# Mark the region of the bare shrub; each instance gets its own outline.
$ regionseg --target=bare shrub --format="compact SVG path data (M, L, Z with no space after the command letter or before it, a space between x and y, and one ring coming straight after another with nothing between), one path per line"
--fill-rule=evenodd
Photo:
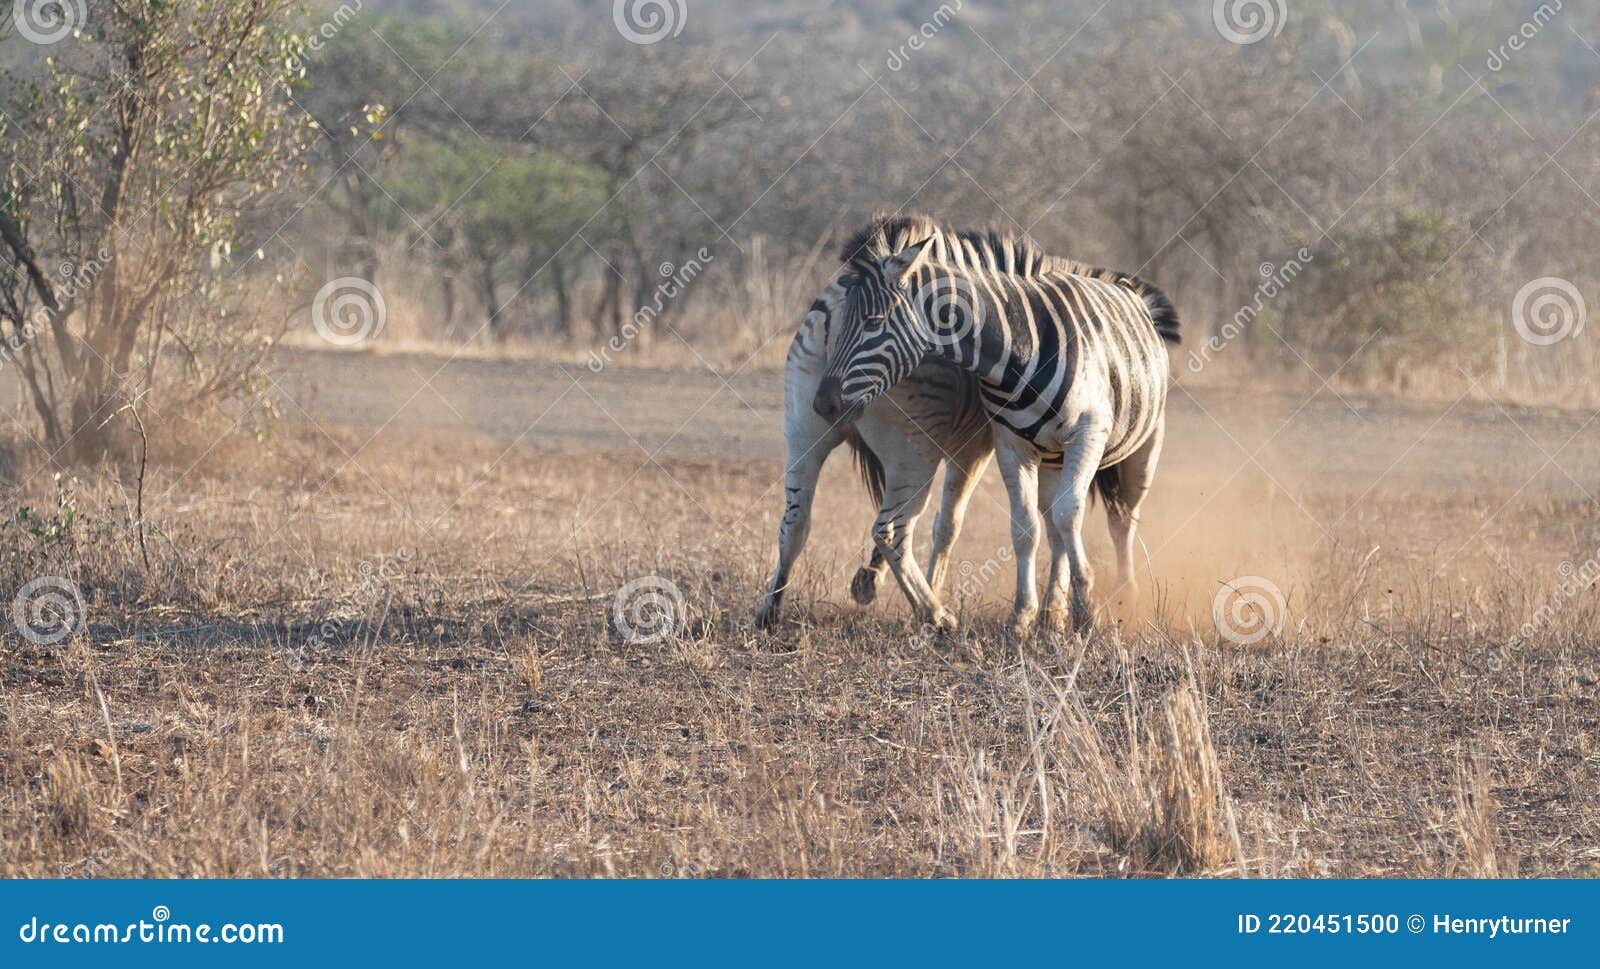
M285 91L294 80L299 41L287 27L294 5L283 0L229 0L200 6L171 4L109 5L82 32L82 38L24 72L0 70L0 184L0 322L48 454L87 461L126 451L131 431L125 413L137 403L149 418L177 418L190 408L248 393L275 329L260 311L262 282L236 278L248 259L241 224L282 190L304 137Z

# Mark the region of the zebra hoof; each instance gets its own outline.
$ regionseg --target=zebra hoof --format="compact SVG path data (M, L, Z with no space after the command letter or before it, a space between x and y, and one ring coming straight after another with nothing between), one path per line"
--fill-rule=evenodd
M1069 618L1065 610L1051 609L1046 612L1042 624L1043 631L1053 636L1062 636L1066 633L1069 623Z
M1074 635L1088 640L1096 636L1100 629L1100 624L1093 615L1086 615L1072 625Z
M1014 615L1007 628L1008 636L1012 642L1020 643L1026 641L1029 637L1034 623L1035 613L1029 612Z
M862 605L870 604L875 600L879 573L867 567L861 567L851 581L851 593L855 602Z

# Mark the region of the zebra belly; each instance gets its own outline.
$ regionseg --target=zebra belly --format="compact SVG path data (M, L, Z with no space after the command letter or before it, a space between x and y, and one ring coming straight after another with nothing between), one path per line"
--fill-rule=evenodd
M1156 400L1136 413L1121 414L1113 420L1099 466L1105 468L1118 464L1130 457L1150 439L1164 409L1165 397L1163 392ZM1047 422L1029 439L1043 467L1054 469L1063 468L1065 450L1073 435L1070 429L1078 424L1081 412L1071 420L1060 418Z

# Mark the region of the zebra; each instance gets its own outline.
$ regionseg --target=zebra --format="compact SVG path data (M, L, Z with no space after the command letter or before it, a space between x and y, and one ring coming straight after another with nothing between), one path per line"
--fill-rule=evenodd
M841 444L849 444L879 510L872 528L872 559L852 579L852 597L862 605L872 601L884 572L892 568L918 619L943 630L954 627L954 618L937 599L947 573L950 549L961 529L967 505L993 454L987 413L979 396L977 378L944 359L931 355L852 422L824 419L812 406L837 338L862 311L860 281L882 259L916 242L928 242L941 260L1022 275L1039 275L1055 269L1117 279L1121 274L1046 255L1029 241L947 227L923 215L878 215L843 244L841 274L827 285L811 306L791 344L785 369L786 504L779 528L778 563L755 616L758 630L776 622L791 572L806 543L816 482L825 458ZM933 531L933 547L926 575L917 567L912 551L913 531L927 504L931 482L942 461L950 462Z
M960 531L968 503L992 455L987 414L978 396L976 382L963 370L936 358L912 369L903 381L850 422L826 420L812 408L815 394L831 355L831 343L857 308L851 303L858 286L848 265L859 241L845 246L845 273L829 282L811 306L791 344L785 366L785 509L779 525L777 565L756 613L756 628L765 629L776 623L792 570L807 541L817 481L825 459L842 444L848 444L878 510L871 532L873 549L870 564L859 569L851 583L852 597L861 605L873 601L884 571L892 569L918 620L941 630L955 627L954 617L937 597L947 572L950 549ZM933 532L933 546L926 574L917 564L912 550L915 527L928 502L934 478L942 462L949 462ZM928 222L906 223L896 241L904 244L907 234L934 243L947 257L964 251L970 257L975 236L964 237Z
M1130 606L1137 595L1131 555L1140 506L1152 483L1164 435L1169 368L1166 344L1179 341L1179 320L1171 301L1155 286L1132 275L1110 272L1087 274L1059 270L1029 277L951 261L924 239L862 263L854 274L854 299L863 309L833 341L832 357L814 398L814 409L828 420L856 419L929 356L938 356L974 374L992 424L993 441L1009 499L1018 578L1010 631L1019 638L1028 632L1040 610L1034 576L1038 526L1034 508L1042 514L1053 554L1044 608L1046 629L1088 632L1093 624L1089 597L1093 578L1082 546L1082 521L1092 493L1104 500L1117 560L1120 590Z

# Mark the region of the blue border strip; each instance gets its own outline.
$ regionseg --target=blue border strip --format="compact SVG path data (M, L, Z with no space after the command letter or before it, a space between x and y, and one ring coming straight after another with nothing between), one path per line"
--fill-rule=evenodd
M1443 958L1453 960L1571 957L1593 964L1600 921L1600 881L607 881L106 881L0 881L0 965L302 963L386 960L408 964L482 956L511 957L519 964L562 961L758 966L816 965L997 964L1044 959L1050 965L1095 958L1142 965L1220 955L1241 964L1349 965L1352 957L1384 964ZM201 925L213 939L231 924L235 935L271 936L271 926L281 926L282 941L198 942ZM1515 933L1503 919L1544 919L1542 934ZM96 926L117 927L118 942L69 941L93 935Z

